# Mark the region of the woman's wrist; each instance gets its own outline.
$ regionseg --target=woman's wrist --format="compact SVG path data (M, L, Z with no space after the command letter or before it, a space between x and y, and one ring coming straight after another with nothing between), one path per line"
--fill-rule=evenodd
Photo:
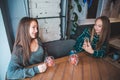
M93 54L94 52L94 50L93 49L88 53Z
M38 66L39 72L41 73L46 71L47 67L48 66L44 63L39 65Z

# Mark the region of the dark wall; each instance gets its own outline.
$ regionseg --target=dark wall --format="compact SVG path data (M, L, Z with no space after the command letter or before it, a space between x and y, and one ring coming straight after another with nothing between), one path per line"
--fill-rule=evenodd
M120 35L120 22L116 23L112 23L111 26L111 37L117 36Z
M82 26L78 26L74 35L71 35L70 38L75 39L82 33L85 28L93 27L93 25L80 25Z
M93 0L92 3L92 4L88 9L87 19L88 18L96 18L97 11L98 5L99 0Z

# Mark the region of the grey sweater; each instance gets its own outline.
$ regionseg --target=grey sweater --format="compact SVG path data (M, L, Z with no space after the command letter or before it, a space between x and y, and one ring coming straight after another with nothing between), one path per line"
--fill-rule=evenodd
M7 79L23 79L27 77L32 77L36 74L39 73L38 67L36 66L29 68L25 68L28 66L42 62L43 62L46 55L45 53L44 55L44 51L40 43L39 46L39 47L37 51L36 52L32 52L28 62L27 63L26 67L25 65L24 67L23 62L22 51L23 53L22 48L21 46L16 46L13 50L12 54L11 55L11 59L8 67L7 74Z

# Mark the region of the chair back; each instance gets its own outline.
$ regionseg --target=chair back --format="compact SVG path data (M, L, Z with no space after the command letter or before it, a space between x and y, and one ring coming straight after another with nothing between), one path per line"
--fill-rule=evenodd
M46 49L47 52L49 56L53 56L55 58L61 58L59 57L67 56L70 50L73 49L73 45L74 46L76 41L72 39L68 39L70 40L59 40L47 42L43 43L43 45Z

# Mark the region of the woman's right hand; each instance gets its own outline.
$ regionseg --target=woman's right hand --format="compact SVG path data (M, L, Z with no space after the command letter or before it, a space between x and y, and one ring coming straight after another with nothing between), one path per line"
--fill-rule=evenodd
M48 66L44 63L39 65L38 66L39 72L42 73L46 71L47 67Z
M87 52L91 54L95 53L94 52L94 51L90 43L91 42L86 42L84 41L82 48Z

